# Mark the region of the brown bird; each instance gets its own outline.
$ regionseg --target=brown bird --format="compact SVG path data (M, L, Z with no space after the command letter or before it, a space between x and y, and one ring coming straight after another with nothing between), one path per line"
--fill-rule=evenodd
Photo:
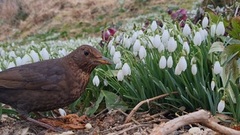
M54 130L51 126L33 119L28 116L29 112L43 111L47 111L58 108L66 106L78 99L84 91L89 81L90 75L95 67L101 64L111 64L110 60L102 56L102 54L96 49L88 45L82 45L68 55L64 57L56 59L47 60L34 63L11 68L4 71L0 72L0 102L7 104L11 106L16 109L20 116L28 120L38 124L44 127Z

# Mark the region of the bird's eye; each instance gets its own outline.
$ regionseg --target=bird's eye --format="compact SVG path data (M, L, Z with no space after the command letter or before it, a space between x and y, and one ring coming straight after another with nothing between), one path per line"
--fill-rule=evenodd
M88 51L84 51L84 55L87 56L89 55L89 52Z

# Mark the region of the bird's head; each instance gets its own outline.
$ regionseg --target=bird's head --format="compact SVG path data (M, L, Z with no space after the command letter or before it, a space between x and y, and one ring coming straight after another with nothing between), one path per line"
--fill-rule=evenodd
M97 49L89 45L82 45L79 47L71 53L69 55L79 67L80 68L84 70L92 72L91 71L97 66L103 64L112 64L112 62L107 58L103 56L102 55Z

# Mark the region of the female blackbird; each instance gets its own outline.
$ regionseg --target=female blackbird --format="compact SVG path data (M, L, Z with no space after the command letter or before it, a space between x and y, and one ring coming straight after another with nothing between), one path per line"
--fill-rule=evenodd
M0 72L0 102L7 104L15 108L18 113L24 118L28 120L38 124L44 127L54 130L51 126L28 117L28 113L36 111L46 111L66 106L78 99L84 91L86 87L90 77L91 73L95 67L101 64L111 64L110 60L102 56L102 54L96 49L88 45L82 45L68 55L64 57L55 59L47 60L34 63L11 68L4 71Z

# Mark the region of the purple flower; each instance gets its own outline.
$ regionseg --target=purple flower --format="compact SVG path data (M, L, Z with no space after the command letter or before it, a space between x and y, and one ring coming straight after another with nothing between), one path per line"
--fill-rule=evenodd
M115 34L117 30L114 28L109 28L106 30L102 31L102 41L105 42L109 42L110 41L112 36L114 36L114 34Z

